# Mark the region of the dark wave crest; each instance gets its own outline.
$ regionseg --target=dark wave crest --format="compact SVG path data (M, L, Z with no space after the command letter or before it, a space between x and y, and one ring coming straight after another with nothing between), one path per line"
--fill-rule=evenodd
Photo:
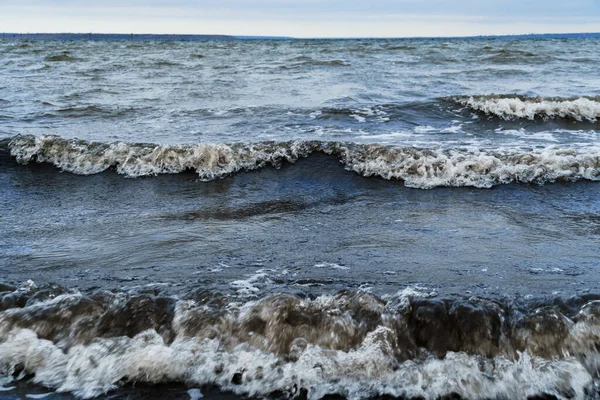
M78 58L72 56L70 52L66 51L63 52L58 54L50 55L46 57L45 56L45 61L50 62L73 62L78 61Z
M299 395L312 400L335 394L353 399L383 396L407 398L523 398L540 395L579 399L594 396L593 377L599 373L600 321L600 297L595 295L540 301L501 301L481 298L441 299L421 288L407 288L384 298L363 292L344 292L312 298L286 294L277 294L248 301L228 297L220 293L199 288L179 299L152 294L131 294L103 291L86 294L56 285L37 287L31 281L18 288L0 284L0 369L10 376L33 374L37 383L86 398L105 393L127 382L159 383L180 382L192 385L215 385L242 395L293 398Z

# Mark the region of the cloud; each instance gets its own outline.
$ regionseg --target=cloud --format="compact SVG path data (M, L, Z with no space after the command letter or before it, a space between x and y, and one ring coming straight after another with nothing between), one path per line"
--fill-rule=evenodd
M0 30L15 32L83 32L154 33L212 33L246 35L284 35L302 37L352 37L447 36L493 34L600 31L600 6L597 0L550 1L532 0L477 1L471 0L454 1L440 0L262 0L248 1L236 0L202 1L179 0L167 1L125 1L106 0L102 2L83 0L3 0L0 4Z

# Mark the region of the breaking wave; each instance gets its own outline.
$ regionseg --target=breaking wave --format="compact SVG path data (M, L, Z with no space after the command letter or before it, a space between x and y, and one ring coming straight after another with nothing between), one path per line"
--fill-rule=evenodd
M331 393L351 399L385 396L408 398L525 398L541 395L563 399L581 399L594 396L594 379L600 371L600 301L593 295L545 301L492 300L479 298L441 299L423 288L407 288L392 296L380 297L364 292L347 292L310 298L286 294L277 294L251 300L229 297L213 291L198 289L178 299L150 294L138 294L103 291L87 294L55 285L38 287L31 281L19 288L2 285L0 313L0 374L11 380L33 375L33 381L61 392L70 392L85 398L96 396L132 382L157 383L181 382L191 385L214 385L241 395L318 399Z
M597 122L600 117L600 98L594 97L561 98L557 97L553 98L530 97L514 95L490 95L486 96L454 97L451 100L474 111L481 112L489 116L495 116L506 120L523 119L533 120L538 119L546 120L553 119L568 119L579 121Z
M111 169L128 177L137 177L161 174L173 174L191 170L196 172L201 180L214 180L242 171L251 171L267 166L280 167L284 162L292 163L315 152L319 152L336 156L345 168L366 177L372 176L403 181L406 186L425 189L443 186L454 187L468 186L482 188L488 188L496 185L517 182L542 184L555 181L600 180L600 149L596 146L572 146L567 148L556 146L529 148L476 148L472 147L432 149L338 142L304 141L221 144L204 143L193 145L130 144L122 142L104 143L65 139L55 136L17 136L7 144L10 153L19 163L26 164L33 162L49 163L65 171L82 175L96 174Z

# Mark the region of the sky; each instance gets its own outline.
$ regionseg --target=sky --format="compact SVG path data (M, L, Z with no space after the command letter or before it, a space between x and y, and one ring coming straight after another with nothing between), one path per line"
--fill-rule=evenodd
M306 37L380 37L457 36L546 33L600 32L600 0L356 0L256 0L252 1L234 0L173 0L169 1L147 0L120 1L112 0L0 0L0 32L37 33L82 32L107 33L163 33L253 35Z

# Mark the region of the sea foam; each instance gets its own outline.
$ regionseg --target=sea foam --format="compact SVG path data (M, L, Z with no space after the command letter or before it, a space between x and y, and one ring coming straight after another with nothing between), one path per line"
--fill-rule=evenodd
M454 187L468 186L482 188L488 188L496 185L516 182L541 184L555 181L600 180L600 146L571 145L565 148L559 145L532 148L506 147L479 148L474 146L455 148L430 148L398 147L375 144L358 144L342 142L301 141L222 144L203 143L195 145L128 144L123 142L103 143L69 140L54 136L17 136L9 142L10 153L19 163L26 164L34 161L52 164L64 171L82 175L96 174L112 168L120 174L130 177L180 173L188 170L195 171L201 180L207 181L222 178L241 171L248 171L270 166L278 168L284 163L292 163L317 152L336 156L347 169L366 177L374 176L403 181L406 186L425 189L443 186Z
M600 117L600 98L594 98L583 97L573 98L554 98L528 97L512 95L490 95L486 96L454 97L452 100L463 106L478 112L508 120L517 119L529 119L527 120L541 119L545 120L552 119L569 119L580 121L597 122Z
M517 304L477 298L442 300L426 288L410 287L383 298L364 292L346 292L309 299L287 294L276 294L253 300L229 299L215 292L201 291L180 300L153 296L105 292L88 295L54 286L49 288L23 288L1 296L19 295L32 300L42 294L49 298L0 311L0 375L17 378L32 374L36 383L85 398L103 395L126 382L165 383L180 382L195 388L214 385L241 395L292 398L300 395L316 400L328 394L340 394L351 400L379 396L438 398L442 396L461 396L465 398L523 398L543 394L563 399L585 399L593 390L594 377L600 369L597 344L600 340L598 301L581 299L572 303L573 309L560 310L554 306ZM12 378L0 381L10 386Z

